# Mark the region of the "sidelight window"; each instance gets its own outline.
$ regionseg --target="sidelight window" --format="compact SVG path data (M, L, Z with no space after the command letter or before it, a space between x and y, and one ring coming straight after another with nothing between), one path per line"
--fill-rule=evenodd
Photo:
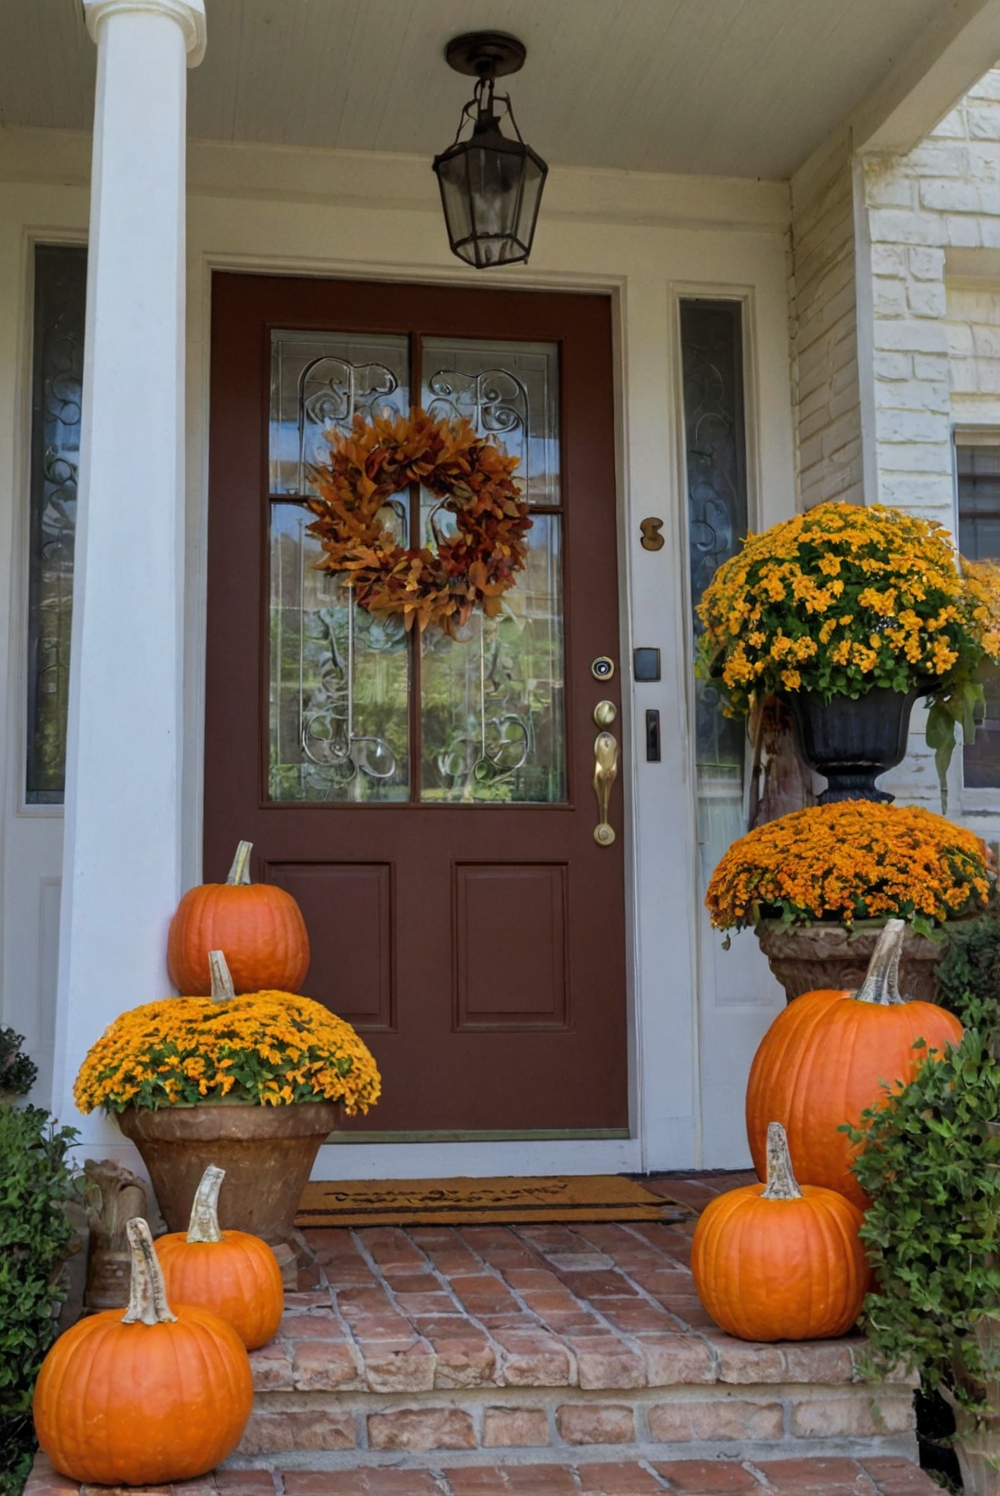
M720 565L737 553L748 530L748 505L743 383L742 304L738 301L682 300L680 309L691 600L694 608ZM723 716L719 689L710 681L695 682L695 726L697 815L701 885L704 889L719 858L744 829L744 724ZM701 627L694 617L695 638Z
M64 792L75 528L80 435L86 289L86 249L68 246L39 246L35 249L29 525L26 801L30 804L62 804Z
M1000 436L985 432L958 432L956 436L956 476L958 515L958 541L961 554L971 560L1000 560ZM963 749L963 774L965 787L969 789L1000 788L1000 674L998 670L985 683L986 707L984 720L979 723L974 742Z

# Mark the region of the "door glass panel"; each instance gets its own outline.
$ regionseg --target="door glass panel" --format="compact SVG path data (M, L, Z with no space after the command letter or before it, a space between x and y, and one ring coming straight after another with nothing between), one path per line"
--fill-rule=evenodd
M320 544L305 531L312 517L300 504L274 503L271 507L271 699L269 793L271 800L346 801L357 802L406 800L409 796L408 745L409 650L402 620L393 617L378 619L350 602L350 588L345 578L315 568L322 554Z
M405 336L390 337L355 334L276 331L272 333L272 366L270 416L270 493L275 494L300 494L312 491L306 470L308 464L322 459L327 449L323 433L330 428L348 431L357 412L369 417L387 410L405 414L409 408L409 339Z
M482 434L495 434L510 454L519 457L518 479L526 503L548 507L560 506L558 375L558 346L550 343L487 342L474 340L425 338L423 342L422 404L434 417L464 417Z
M421 640L421 799L434 801L558 803L566 798L563 730L563 655L560 515L537 513L528 536L529 558L514 587L504 595L502 615L491 621L477 611L455 639L430 626ZM435 416L464 417L483 435L495 434L508 452L521 460L516 475L527 503L549 509L560 505L558 397L558 345L429 338L423 341L422 402ZM447 531L449 517L432 495L421 495L421 528L424 545L435 546L435 529Z
M271 526L269 798L282 801L490 803L558 803L566 800L563 710L563 657L557 345L425 339L421 403L437 417L463 417L521 459L517 476L535 511L527 564L492 621L476 612L456 639L434 626L408 635L400 617L375 617L351 603L348 581L315 568L323 550L306 531L312 516L295 498L310 491L308 466L325 454L324 430L348 431L354 416L409 410L409 338L303 332L272 334L270 453ZM433 548L454 522L435 497L423 491L420 504L421 542ZM407 545L407 495L386 512L402 545ZM420 734L420 746L410 744L411 721ZM409 700L419 680L419 712ZM420 771L411 776L410 759L419 759Z
M478 609L458 638L454 639L429 626L422 640L421 674L422 738L421 797L424 801L526 803L557 803L566 799L563 730L563 664L561 564L561 516L539 514L528 535L529 557L515 587L505 595L502 615L488 620Z

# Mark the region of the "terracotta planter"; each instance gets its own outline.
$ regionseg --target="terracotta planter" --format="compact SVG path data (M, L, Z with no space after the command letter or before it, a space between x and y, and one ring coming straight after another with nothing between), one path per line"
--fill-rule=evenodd
M302 1244L292 1222L322 1140L337 1126L341 1108L333 1102L268 1106L242 1103L168 1107L153 1111L128 1108L116 1118L123 1133L134 1142L148 1170L161 1211L170 1231L186 1230L194 1194L205 1168L211 1163L227 1171L218 1201L221 1227L253 1232L275 1246L285 1242L297 1251Z
M822 989L855 990L861 986L884 921L857 921L851 931L841 924L820 924L803 927L783 927L778 920L761 921L756 932L773 974L784 988L789 1001L808 991ZM906 998L934 1002L937 997L936 967L948 947L908 930L905 936L899 971L899 989Z

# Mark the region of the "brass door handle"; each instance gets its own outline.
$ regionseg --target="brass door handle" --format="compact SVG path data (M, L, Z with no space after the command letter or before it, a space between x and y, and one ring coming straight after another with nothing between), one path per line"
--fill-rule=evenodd
M608 811L611 788L617 776L618 748L617 740L610 732L602 731L597 737L594 744L595 762L593 782L599 808L599 821L594 830L594 839L601 846L610 846L615 840L615 832L608 820Z

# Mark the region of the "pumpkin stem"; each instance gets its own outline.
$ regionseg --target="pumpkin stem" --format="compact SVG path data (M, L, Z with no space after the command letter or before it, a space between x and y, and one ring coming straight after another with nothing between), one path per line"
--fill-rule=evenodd
M202 1243L219 1243L224 1239L219 1226L217 1210L220 1187L225 1176L225 1170L209 1164L205 1170L194 1197L186 1239L189 1244Z
M130 1298L122 1323L142 1323L147 1325L175 1322L177 1317L171 1310L167 1300L163 1273L153 1247L152 1237L148 1223L142 1217L135 1217L126 1223L131 1259Z
M853 995L856 1000L879 1005L893 1005L905 1002L899 991L898 980L898 970L906 929L905 922L900 919L889 919L880 935L871 959L863 984Z
M249 873L249 860L253 845L250 841L240 841L237 848L231 868L226 880L227 886L244 885L249 885L251 881Z
M767 1133L766 1186L761 1198L781 1200L802 1199L802 1192L795 1178L789 1152L785 1128L779 1122L770 1122Z
M211 979L211 1000L220 1003L233 999L235 995L234 983L223 950L213 950L208 953L209 964Z

